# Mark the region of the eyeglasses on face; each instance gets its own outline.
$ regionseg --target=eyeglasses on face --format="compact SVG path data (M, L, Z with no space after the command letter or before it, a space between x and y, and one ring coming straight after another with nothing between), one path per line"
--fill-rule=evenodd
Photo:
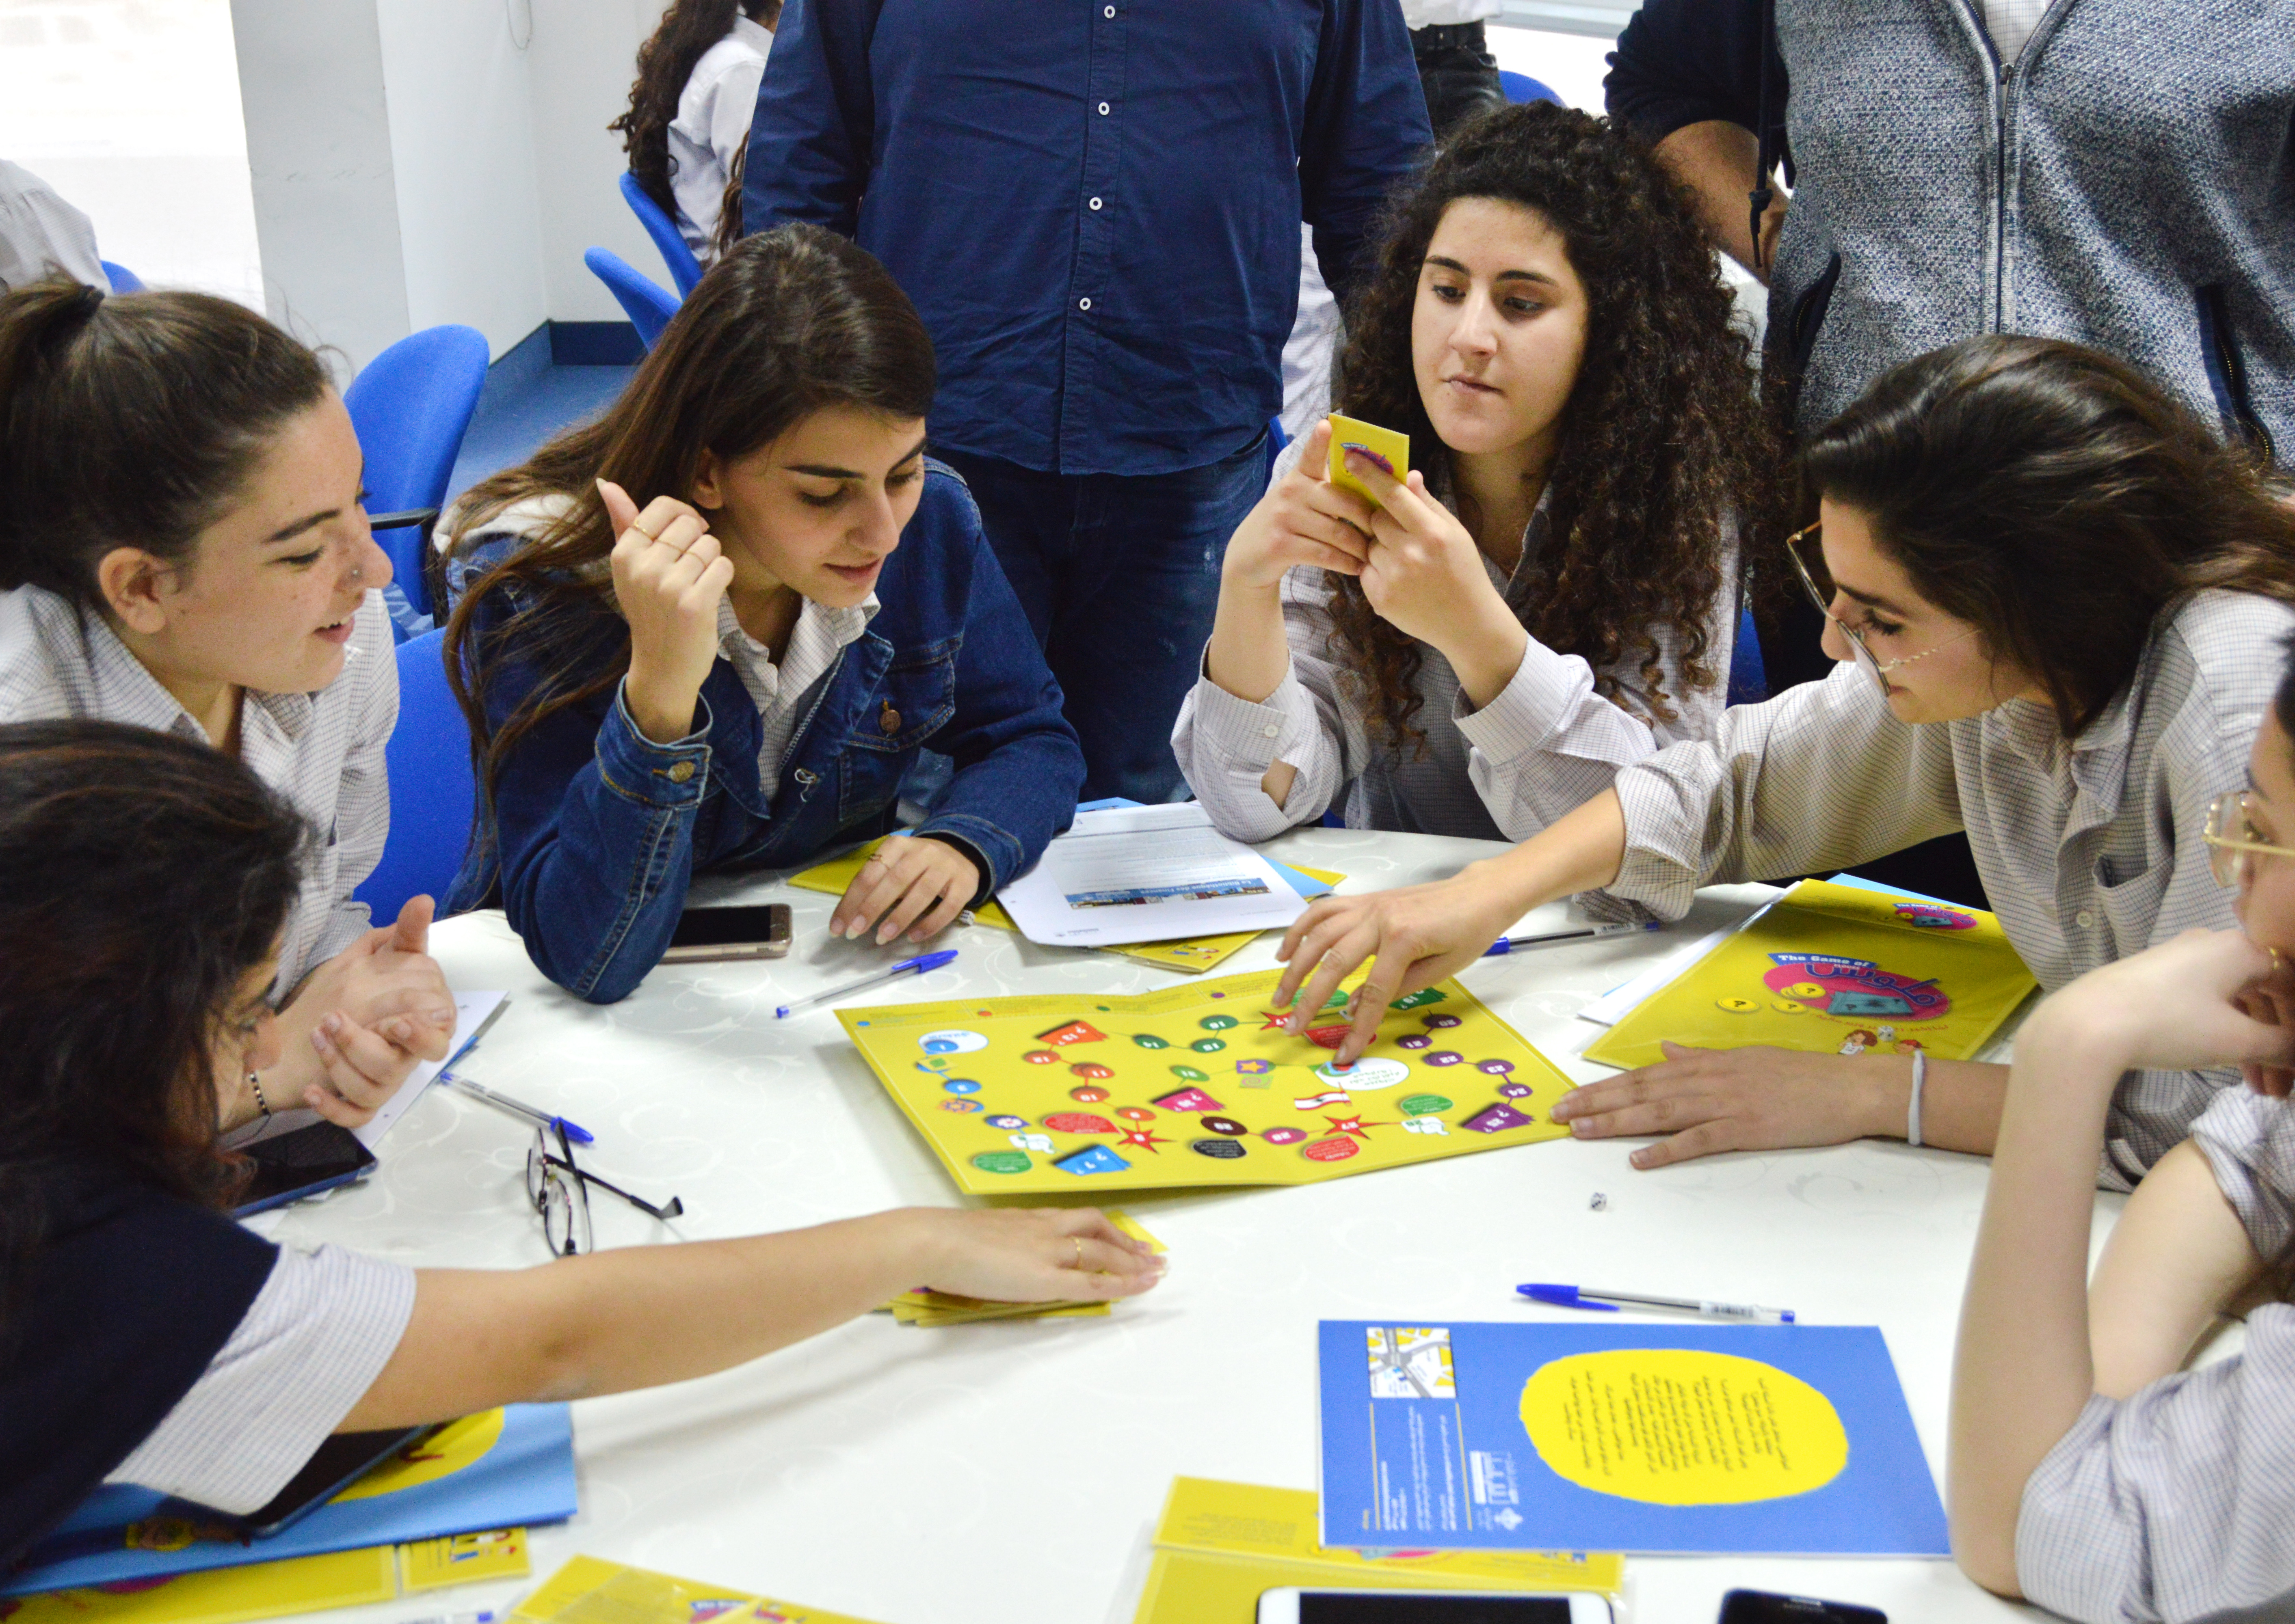
M2295 857L2295 849L2262 840L2252 819L2254 792L2242 789L2219 796L2210 805L2202 837L2209 849L2210 873L2221 887L2236 888L2250 881L2257 861L2264 856Z
M595 1244L586 1187L594 1184L655 1219L666 1221L683 1213L682 1200L674 1196L658 1207L576 1165L570 1145L560 1128L546 1130L537 1128L526 1161L526 1182L528 1197L543 1223L545 1236L553 1256L568 1257L591 1253ZM550 1152L551 1138L554 1136L559 1154Z
M1821 544L1822 523L1809 525L1785 539L1785 551L1804 587L1819 612L1839 628L1850 648L1854 660L1874 680L1885 698L1891 689L1887 674L1974 635L1974 626L1917 653L1883 663L1867 646L1863 632L1834 614L1831 605L1839 593L1825 561Z

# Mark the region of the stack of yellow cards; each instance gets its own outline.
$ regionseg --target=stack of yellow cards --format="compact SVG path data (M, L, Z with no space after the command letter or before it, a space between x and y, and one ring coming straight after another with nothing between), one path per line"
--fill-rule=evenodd
M1004 1302L925 1289L904 1293L878 1311L892 1312L902 1325L932 1328L994 1320L1032 1318L1066 1318L1104 1316L1112 1311L1112 1302L1097 1301L1058 1301L1044 1302ZM1147 1244L1159 1255L1167 1248L1127 1214L1109 1209L1105 1214L1112 1224L1125 1234Z
M866 1620L585 1556L576 1556L518 1607L510 1619L536 1624L690 1624L704 1619L718 1624L867 1624Z
M1253 1624L1262 1592L1284 1586L1314 1588L1619 1593L1624 1561L1619 1555L1473 1550L1364 1551L1319 1546L1318 1498L1310 1492L1176 1477L1155 1536L1156 1553L1133 1624Z
M0 1600L0 1615L13 1624L238 1624L373 1603L480 1580L525 1578L531 1571L527 1530L518 1528L188 1573L131 1589L84 1587Z
M1244 932L1188 939L1114 945L1090 949L1159 967L1195 974L1212 969L1253 942L1261 932ZM788 883L796 887L840 896L881 844L882 840L869 843L853 852L792 876ZM1017 927L998 902L991 900L974 911L975 923L1017 933ZM1347 877L1344 873L1301 867L1296 871L1334 887Z
M1327 476L1330 483L1378 504L1376 494L1346 465L1345 453L1350 450L1360 452L1380 463L1399 482L1407 483L1409 466L1408 436L1401 432L1333 412L1328 419L1332 431L1328 452Z

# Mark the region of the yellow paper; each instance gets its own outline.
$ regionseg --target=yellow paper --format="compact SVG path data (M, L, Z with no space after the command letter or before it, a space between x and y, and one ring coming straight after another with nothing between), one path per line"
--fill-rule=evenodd
M0 1600L0 1616L10 1624L238 1624L391 1600L401 1595L485 1579L523 1577L530 1571L527 1531L521 1528L304 1557L181 1575L147 1587L119 1591L85 1587Z
M1774 905L1629 1013L1585 1052L1589 1059L1625 1068L1662 1060L1661 1041L1722 1049L1768 1044L1807 1052L1900 1054L1965 1060L1979 1052L2037 984L1992 914L1815 880L1802 880Z
M1167 942L1121 944L1091 949L1160 967L1197 975L1214 967L1254 940L1262 933L1247 932ZM796 887L841 896L870 857L883 842L878 839L848 853L792 876L788 883ZM975 910L975 923L1010 931L1017 928L1000 905L992 900ZM1334 887L1346 878L1345 874L1300 866L1297 871Z
M1156 1549L1134 1624L1254 1624L1258 1596L1263 1590L1284 1586L1376 1589L1474 1589L1525 1592L1581 1590L1618 1593L1624 1566L1621 1555L1486 1551L1360 1551L1317 1545L1318 1502L1313 1493L1180 1477L1175 1478L1155 1537Z
M1295 1184L1566 1135L1548 1115L1569 1080L1455 981L1396 1000L1366 1057L1343 1073L1330 1064L1344 1020L1331 1006L1298 1037L1279 1030L1286 1017L1268 1002L1282 974L1273 969L1130 996L1032 995L839 1010L846 1033L965 1191L982 1194Z
M1052 1302L1039 1303L1000 1302L922 1289L903 1293L885 1307L902 1323L927 1328L992 1320L1026 1318L1065 1318L1106 1316L1115 1305L1104 1301ZM1104 1214L1118 1230L1148 1245L1155 1253L1163 1254L1168 1248L1127 1213L1110 1208Z
M584 1556L576 1556L520 1604L510 1617L540 1624L690 1624L694 1619L711 1619L717 1624L868 1624L852 1617Z
M1332 432L1328 453L1328 477L1331 484L1354 493L1376 504L1378 499L1368 485L1346 467L1344 454L1349 448L1364 451L1385 462L1396 481L1406 483L1409 467L1408 436L1403 433L1334 412L1329 418Z

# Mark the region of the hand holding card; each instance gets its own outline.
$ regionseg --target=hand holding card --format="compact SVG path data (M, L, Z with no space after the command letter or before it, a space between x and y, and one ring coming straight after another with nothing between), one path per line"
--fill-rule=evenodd
M1346 453L1352 450L1376 460L1397 482L1406 482L1409 467L1409 443L1408 435L1333 412L1328 420L1332 429L1328 454L1328 482L1378 504L1378 497L1368 485L1346 466Z

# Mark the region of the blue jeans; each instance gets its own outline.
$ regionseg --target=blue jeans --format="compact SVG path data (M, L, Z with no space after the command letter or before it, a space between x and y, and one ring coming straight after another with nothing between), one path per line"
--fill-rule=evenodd
M1120 796L1154 804L1185 792L1169 738L1180 707L1193 685L1214 617L1226 542L1266 488L1264 435L1221 461L1161 476L1065 475L1033 470L998 459L936 447L933 454L962 474L982 513L983 526L1065 696L1064 713L1081 739L1086 763L1083 799Z

